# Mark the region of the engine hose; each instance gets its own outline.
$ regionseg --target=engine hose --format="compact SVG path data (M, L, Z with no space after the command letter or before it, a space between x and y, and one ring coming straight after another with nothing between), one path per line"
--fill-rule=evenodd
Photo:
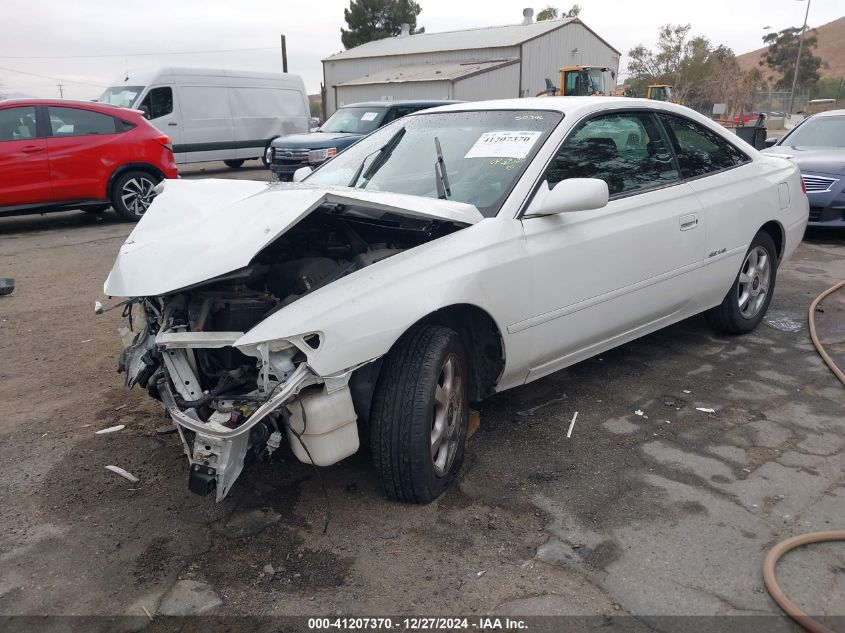
M832 630L810 617L789 599L778 585L775 574L775 568L778 561L784 554L800 546L815 543L837 541L845 541L845 530L810 533L793 537L780 542L769 551L763 562L763 581L770 595L786 614L811 633L834 633ZM810 305L808 315L810 337L818 353L837 378L845 385L845 373L833 360L825 350L817 335L815 320L816 309L821 301L829 295L845 286L845 279L819 294Z

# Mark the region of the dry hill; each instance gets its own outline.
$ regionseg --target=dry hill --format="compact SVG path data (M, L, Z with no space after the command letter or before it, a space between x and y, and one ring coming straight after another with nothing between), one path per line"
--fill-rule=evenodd
M819 71L822 77L845 77L845 16L836 20L815 28L819 46L813 52L827 63L827 67L823 64ZM743 71L747 71L753 67L757 67L766 49L762 48L740 55L737 59ZM766 77L774 73L767 67L760 67Z

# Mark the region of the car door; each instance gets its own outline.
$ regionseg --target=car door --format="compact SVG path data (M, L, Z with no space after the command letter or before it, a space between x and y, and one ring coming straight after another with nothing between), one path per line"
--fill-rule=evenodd
M199 161L221 160L232 157L232 150L235 145L233 120L226 85L178 86L178 95L181 112L182 134L182 148L173 147L180 152L185 152L184 160L188 162Z
M789 195L801 195L799 191L790 192L788 182L779 182L777 188L773 186L764 164L753 162L747 154L715 132L683 116L665 113L659 115L673 143L682 176L689 184L701 203L707 226L704 263L708 270L699 288L700 310L721 302L738 271L750 242L773 210L789 205ZM777 191L781 192L782 200L778 200Z
M92 200L105 200L107 196L105 184L118 162L109 146L114 142L118 132L119 121L113 117L99 112L70 106L47 106L50 129L47 144L52 184L52 198L57 202Z
M0 207L45 203L49 202L52 198L47 146L43 126L38 126L38 108L33 106L0 107Z
M174 152L174 158L177 163L185 163L185 153L183 149L183 132L181 124L180 109L175 102L174 89L169 86L155 86L150 88L138 107L146 112L146 118L161 132L170 138Z
M568 136L548 166L536 198L565 178L600 178L607 183L611 201L602 209L530 218L531 204L522 220L532 272L532 317L508 329L532 329L532 364L527 379L540 377L674 320L683 313L695 291L692 274L701 266L705 236L700 205L690 186L682 182L665 132L654 114L642 110L599 115L579 123Z

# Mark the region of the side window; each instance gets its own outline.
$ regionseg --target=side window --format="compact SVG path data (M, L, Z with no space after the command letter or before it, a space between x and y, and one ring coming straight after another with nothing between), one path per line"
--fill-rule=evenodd
M704 175L743 164L750 160L747 155L717 134L696 123L682 117L660 114L661 118L674 137L674 145L683 178L690 178Z
M664 185L679 180L679 174L665 134L652 114L631 112L600 116L589 120L578 128L568 137L554 158L546 174L546 178L550 188L566 178L598 178L606 181L611 196Z
M49 106L48 110L53 137L60 137L91 135L103 135L116 133L118 129L118 124L116 119L108 115L88 110L68 107L57 107Z
M171 87L158 87L150 90L140 105L146 107L149 119L154 119L173 113L173 93Z
M29 106L24 107L19 107L0 109L0 142L31 139L37 137L36 128L36 112L35 107Z

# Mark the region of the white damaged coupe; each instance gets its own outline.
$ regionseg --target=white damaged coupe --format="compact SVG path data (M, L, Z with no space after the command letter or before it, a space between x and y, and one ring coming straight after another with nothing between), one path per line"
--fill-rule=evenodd
M105 285L106 295L126 297L131 341L118 361L128 386L138 384L163 403L178 428L189 462L189 487L222 500L251 458L266 458L286 440L299 460L325 467L355 453L364 437L388 498L425 504L442 493L462 465L470 403L541 377L702 311L721 332L746 333L759 324L772 298L778 267L801 241L809 212L797 167L784 159L763 155L701 115L673 104L620 98L565 97L455 104L407 116L376 131L295 184L220 180L168 181L123 246Z

